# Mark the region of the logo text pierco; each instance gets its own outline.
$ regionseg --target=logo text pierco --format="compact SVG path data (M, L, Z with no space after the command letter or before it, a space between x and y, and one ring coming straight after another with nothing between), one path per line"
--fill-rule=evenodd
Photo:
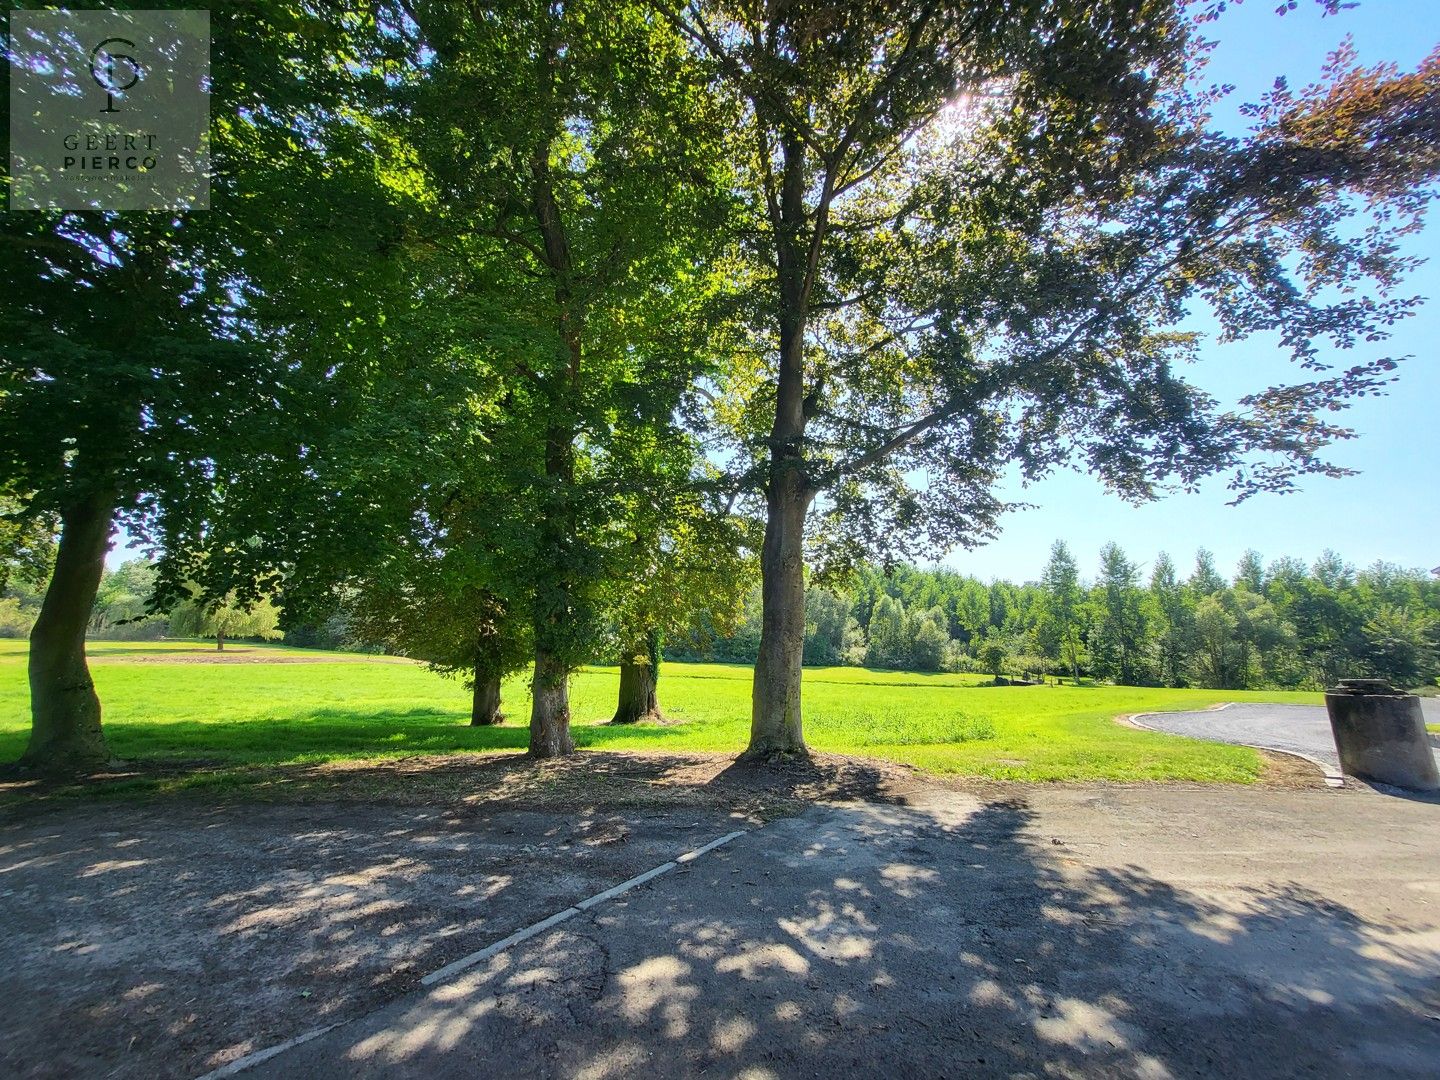
M122 135L115 134L74 133L64 136L63 145L67 151L85 151L66 155L63 159L62 168L94 171L148 171L157 167L157 159L154 154L157 135L153 133L128 134Z

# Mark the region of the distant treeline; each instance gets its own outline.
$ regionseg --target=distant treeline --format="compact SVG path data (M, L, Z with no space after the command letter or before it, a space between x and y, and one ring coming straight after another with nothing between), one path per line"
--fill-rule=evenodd
M1406 687L1435 684L1440 667L1440 581L1425 572L1380 562L1360 571L1330 551L1308 566L1296 558L1280 558L1266 565L1257 553L1248 552L1228 579L1218 571L1210 552L1199 550L1191 573L1183 577L1167 554L1156 558L1148 575L1115 543L1103 548L1096 578L1083 580L1066 545L1057 541L1037 583L985 582L944 569L863 568L846 589L809 587L804 652L806 664L1081 677L1142 686L1317 689L1344 677L1376 676ZM752 595L740 631L720 638L699 627L689 640L668 642L671 658L752 663L760 638L760 597Z
M165 613L151 613L150 606L157 572L155 565L144 559L135 559L104 570L87 629L87 637L112 640L156 640L166 636L211 638L219 641L236 638L272 640L282 636L278 628L280 613L268 599L247 608L230 602L210 606L186 600ZM20 637L28 635L39 611L46 585L21 573L7 573L5 589L0 594L0 637ZM337 640L333 648L346 644Z
M1311 565L1286 557L1267 564L1249 551L1227 580L1203 548L1185 577L1163 552L1147 574L1114 543L1103 548L1096 578L1084 579L1064 542L1057 542L1037 583L986 582L945 569L861 567L846 588L809 587L803 659L810 665L849 665L905 670L1080 677L1143 686L1318 689L1344 677L1376 676L1408 688L1435 684L1440 675L1440 579L1422 571L1380 562L1360 571L1329 551ZM186 604L167 615L146 614L155 568L138 559L105 572L91 619L91 636L126 639L214 635L218 624L230 637L273 637L280 614L267 604L247 613L229 608L203 612ZM760 644L759 590L748 598L739 630L720 636L704 623L664 647L670 659L754 663ZM384 652L387 643L363 640L342 609L324 623L286 627L288 645ZM12 577L0 601L0 636L22 636L32 624L44 590Z

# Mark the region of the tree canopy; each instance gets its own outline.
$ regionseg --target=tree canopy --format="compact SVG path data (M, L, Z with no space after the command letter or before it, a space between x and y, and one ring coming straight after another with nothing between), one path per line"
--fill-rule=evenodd
M799 668L809 654L936 666L972 645L1023 669L1033 657L1120 681L1277 682L1355 662L1409 676L1426 669L1428 623L1382 595L1358 622L1339 615L1354 583L1342 563L1301 572L1248 559L1232 587L1202 558L1186 583L1166 560L1144 576L1117 546L1105 552L1097 597L1082 595L1074 560L1057 544L1041 593L971 582L884 604L872 568L993 539L1007 506L997 486L1008 469L1031 481L1065 465L1089 470L1121 498L1142 502L1222 473L1237 500L1344 473L1324 452L1351 433L1338 414L1396 378L1389 329L1415 310L1402 238L1420 227L1440 169L1440 53L1407 73L1339 48L1314 86L1278 85L1246 109L1247 133L1218 130L1211 113L1226 91L1205 85L1206 26L1226 5L1175 0L877 0L779 3L507 0L486 6L387 0L315 8L271 0L214 13L213 208L190 213L12 212L0 227L0 263L12 284L0 307L0 536L17 566L54 565L32 632L33 765L90 768L108 759L82 645L116 524L160 556L150 605L245 611L272 594L291 625L344 608L371 635L476 682L478 715L498 715L498 678L527 664L532 671L531 753L569 753L569 673L607 651L655 670L662 636L755 634L752 756L804 754ZM1295 363L1294 379L1222 403L1185 369L1201 354L1189 317L1209 311L1225 340L1270 339ZM815 599L848 581L867 603ZM758 562L756 626L740 606ZM1019 620L1030 637L1003 643L993 631Z

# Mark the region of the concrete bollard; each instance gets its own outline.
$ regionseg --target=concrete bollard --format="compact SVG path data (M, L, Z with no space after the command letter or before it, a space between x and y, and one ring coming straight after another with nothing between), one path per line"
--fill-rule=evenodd
M1419 791L1440 790L1440 772L1430 745L1419 698L1394 689L1381 679L1345 679L1325 694L1326 707L1343 772L1362 779Z

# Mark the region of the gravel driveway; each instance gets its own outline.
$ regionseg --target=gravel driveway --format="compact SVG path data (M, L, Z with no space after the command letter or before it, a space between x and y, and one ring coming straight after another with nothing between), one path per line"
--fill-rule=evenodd
M1242 744L1300 753L1325 762L1338 769L1340 764L1324 707L1275 704L1233 704L1220 709L1191 712L1171 712L1146 714L1138 719L1144 726L1176 734L1222 742ZM1427 724L1440 724L1440 699L1421 699Z
M1233 786L1016 785L1000 795L921 794L906 805L823 805L750 833L684 869L555 927L445 983L414 995L265 1062L240 1080L473 1080L522 1076L552 1080L753 1080L1038 1077L1171 1080L1196 1077L1434 1077L1440 1040L1440 913L1431 853L1440 837L1440 804L1345 790L1274 791Z

